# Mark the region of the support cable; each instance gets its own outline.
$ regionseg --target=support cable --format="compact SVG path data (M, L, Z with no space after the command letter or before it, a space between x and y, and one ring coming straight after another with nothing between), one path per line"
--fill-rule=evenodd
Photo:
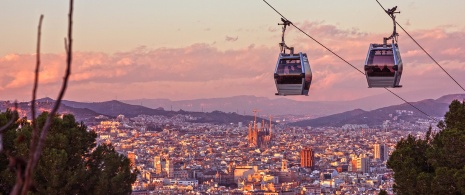
M441 68L458 86L465 92L465 88L460 85L445 69L427 52L410 34L396 21L396 24L412 39L419 48L421 48L430 59L435 62L435 64ZM378 0L376 0L376 1L385 12L387 13L385 9Z
M290 24L298 30L304 34L318 44L343 61L350 66L355 69L362 74L365 75L365 73L360 70L353 65L349 62L337 54L320 42L304 31L293 23L291 22ZM407 101L397 94L389 89L385 87L383 88L387 90L387 91L394 95L398 98L417 110L418 111L434 121L439 122L437 119L429 115L425 112L420 109L411 103ZM265 0L263 0L266 4L282 17L284 19L288 21L289 21L285 16L278 11L271 5Z

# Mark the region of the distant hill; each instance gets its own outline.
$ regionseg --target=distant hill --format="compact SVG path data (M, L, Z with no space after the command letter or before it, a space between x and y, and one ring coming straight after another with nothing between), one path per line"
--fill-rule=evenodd
M285 98L270 99L265 97L245 96L233 96L235 97L220 98L202 99L188 100L172 101L165 99L148 99L122 100L122 101L129 104L137 105L141 105L152 108L158 108L162 107L166 110L182 110L199 112L200 111L208 111L219 110L225 112L235 112L241 114L253 115L252 110L256 108L260 110L260 113L275 115L285 115L289 114L300 115L307 115L322 116L337 113L349 109L353 109L353 104L344 104L344 102L312 102L296 101Z
M441 97L436 100L436 101L449 104L454 100L464 101L465 99L465 94L449 94L451 95L446 95Z
M175 115L175 112L166 111L158 109L153 109L142 106L134 105L127 104L116 100L101 102L95 102L89 103L64 100L61 103L70 107L79 108L86 108L94 111L98 113L106 115L115 117L122 114L128 117L134 117L142 114L149 115L156 115L171 116Z
M235 112L242 114L253 115L252 110L256 108L260 110L262 114L270 114L275 116L286 115L303 115L317 117L327 116L356 109L360 109L368 111L399 104L403 102L391 94L384 93L377 95L362 98L348 101L297 101L281 97L274 99L252 96L239 96L220 98L215 98L173 101L166 99L146 99L122 100L122 102L134 105L139 105L151 108L162 108L175 111L182 109L182 110L198 112L204 111L212 111L217 110L225 112ZM415 97L415 92L399 93L399 95L408 100L422 100ZM450 95L453 96L460 96L458 95Z
M63 100L58 112L61 114L73 114L78 121L83 121L94 118L100 115L115 117L121 114L127 117L134 117L140 115L160 115L170 117L180 114L193 116L195 118L190 122L198 123L202 123L225 124L243 122L244 126L249 122L254 120L254 116L246 116L235 113L228 113L220 111L206 112L191 112L182 110L178 111L166 111L160 108L156 109L153 109L142 106L128 104L114 100L113 101L99 102L95 102L89 103ZM44 111L50 111L56 101L50 98L37 99L37 104L36 108L38 115ZM21 117L27 116L26 117L31 118L30 106L30 102L19 103L19 112ZM4 101L0 101L0 111L4 111L8 108L12 108L14 106L12 102ZM257 120L262 120L261 118L257 117Z
M228 113L219 111L207 112L191 112L182 110L178 111L166 111L161 108L153 109L142 106L129 104L114 100L110 101L102 102L85 103L81 102L69 101L66 100L61 102L68 106L76 108L86 108L102 114L115 117L121 113L127 117L134 117L140 115L160 115L169 117L180 114L190 115L198 119L192 122L220 124L233 123L243 122L245 124L253 120L253 116L247 116L241 115L234 113Z
M366 111L358 109L346 112L313 119L301 121L289 124L289 125L306 127L305 126L319 127L326 126L340 127L346 124L366 124L370 126L377 125L381 125L386 120L393 120L392 116L398 115L398 119L412 122L418 119L428 119L428 117L411 106L405 103L403 104L380 108L372 111ZM429 99L411 103L413 105L427 114L433 117L443 117L448 110L448 106L452 100L457 99L461 100L465 99L465 94L456 94L454 95L449 95L443 96L435 100ZM395 112L398 110L413 111L412 115L404 114L399 115Z
M328 116L322 117L315 119L301 121L289 124L289 125L294 126L304 126L302 127L309 126L315 127L328 126L335 126L333 127L339 126L343 126L339 124L346 124L345 122L352 119L365 113L367 113L368 112L360 109L356 109L354 110L345 112Z
M263 98L252 96L235 96L237 97L176 101L172 101L164 99L154 100L127 100L134 103L140 101L137 105L133 105L115 100L103 102L80 102L63 100L59 112L62 113L73 113L78 120L83 120L100 115L115 117L120 114L130 117L141 115L161 115L169 117L179 114L188 114L196 118L195 122L205 122L219 124L243 122L245 124L253 120L253 116L241 115L241 109L247 110L249 115L252 109L256 108L261 110L261 113L277 115L282 114L296 114L322 116L322 113L332 113L323 117L291 123L289 125L318 127L325 126L332 126L339 127L345 124L358 124L379 125L386 120L392 120L391 113L394 117L396 110L401 110L412 111L413 115L404 115L397 117L402 120L413 121L419 118L427 118L426 116L405 103L400 105L388 106L369 111L357 108L349 109L364 102L368 102L372 105L382 101L375 98L367 98L346 102L305 102L295 101L283 98L273 99ZM428 114L435 117L443 117L446 112L451 101L455 99L464 100L465 94L453 94L446 95L434 100L428 99L411 103ZM39 102L37 107L38 113L50 110L54 102L52 98L43 98L36 101ZM30 117L30 103L20 103L20 111L22 115ZM12 102L0 101L0 110L4 111L7 107L12 107ZM212 109L220 107L225 110L217 111ZM171 111L171 104L176 111ZM203 109L206 112L198 112ZM178 110L185 107L186 109ZM144 107L149 106L154 108Z
M62 104L58 110L58 113L63 114L73 114L78 122L79 121L80 121L95 117L96 116L100 115L100 114L90 109L86 108L78 108L67 106ZM51 111L51 108L52 110L55 101L49 98L43 98L45 99L41 99L37 100L36 113L40 114L45 111ZM20 116L21 117L27 117L28 119L32 118L31 110L29 102L23 102L18 104L18 108ZM12 108L14 106L12 102L1 102L0 105L0 110L4 111L8 108Z

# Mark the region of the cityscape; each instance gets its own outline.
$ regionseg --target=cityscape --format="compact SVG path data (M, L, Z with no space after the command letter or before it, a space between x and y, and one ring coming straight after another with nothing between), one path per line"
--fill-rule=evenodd
M464 1L452 0L445 4L439 1L372 1L368 2L291 0L229 1L205 0L201 2L176 0L166 1L59 1L45 0L38 2L9 1L2 4L0 64L0 195L52 194L199 195L318 195L465 194L465 87L465 53Z
M301 127L291 125L296 119L291 116L272 116L253 108L254 115L236 123L202 122L195 116L196 112L181 112L171 116L142 114L132 117L119 114L115 116L99 115L81 118L87 126L88 131L95 131L97 135L97 144L112 144L116 151L130 159L131 166L139 171L136 182L132 184L133 194L315 194L378 194L381 189L393 194L393 171L387 167L386 162L400 139L412 135L418 138L423 138L430 125L437 131L433 120L419 118L413 123L402 120L415 114L412 110L396 110L388 115L392 120L383 122L377 125L357 124L347 124L337 127L331 126L313 127L309 126ZM54 102L50 98L37 102L39 109L48 107ZM8 102L4 102L1 110L8 108ZM123 110L129 110L133 106L128 104ZM68 105L77 106L77 102L68 102ZM456 98L462 96L452 95L448 98ZM79 117L83 114L74 113L67 111ZM29 115L26 108L23 116Z
M236 194L377 194L381 188L392 193L393 178L391 170L386 167L389 151L393 151L397 142L409 134L419 137L425 136L426 130L420 128L416 131L411 131L376 128L370 128L365 125L348 125L338 128L329 127L317 128L301 128L255 120L247 124L240 122L236 124L218 125L203 123L198 124L186 122L191 116L181 115L169 118L165 117L141 115L130 119L120 114L116 119L109 119L102 116L99 124L87 126L98 133L98 142L112 143L119 152L127 155L131 162L141 173L133 187L133 194L148 194L157 192L162 194L189 193ZM162 128L158 131L148 131L147 126L156 126Z

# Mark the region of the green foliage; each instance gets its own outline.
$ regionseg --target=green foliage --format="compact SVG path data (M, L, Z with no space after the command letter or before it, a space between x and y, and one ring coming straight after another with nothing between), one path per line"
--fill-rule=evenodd
M377 194L380 195L388 195L388 194L386 190L379 190L381 191Z
M416 139L411 136L401 140L397 143L396 148L387 162L388 167L393 169L395 182L394 191L398 194L465 194L465 102L461 102L454 100L449 107L449 111L446 113L444 122L439 122L438 127L442 130L431 136L431 127L424 139Z
M123 155L117 153L111 145L106 145L96 146L96 133L87 131L85 125L77 123L72 115L64 115L63 118L55 117L46 137L46 143L34 174L34 187L38 194L130 194L131 190L131 185L136 179L137 171L130 168L128 159ZM24 119L18 122L21 123L21 127L13 126L7 130L4 145L7 152L13 156L22 159L27 159L29 154L29 146L32 135L32 126ZM0 156L0 194L8 194L11 190L14 184L16 176L14 172L8 169L8 158L3 152ZM48 113L42 113L37 119L37 124L41 127L43 126L47 117ZM3 117L9 113L4 113L0 115L0 125L4 122ZM105 186L101 183L109 183Z
M89 186L94 194L127 194L131 192L131 183L125 181L136 181L136 174L131 174L130 166L130 162L128 158L122 155L115 152L114 148L110 145L104 145L106 144L98 146L89 158L87 165L93 169L93 172L98 170L101 174L97 177L91 174L88 179L94 181L92 182L96 184L93 186ZM108 178L106 179L100 179L102 178Z
M9 162L5 153L3 152L1 153L0 154L0 193L8 192L11 191L12 187L15 183L15 174L9 171L2 171L8 169L8 166ZM3 151L11 151L13 148L14 143L16 138L15 133L14 131L11 131L11 129L16 129L18 126L18 124L14 123L13 124L9 126L7 130L4 131L2 139L3 145ZM11 118L18 115L14 115L12 114L14 113L9 110L5 112L0 114L0 127L6 125ZM17 116L14 120L18 120Z
M453 129L459 129L463 131L465 131L465 102L461 103L457 100L455 100L450 104L449 109L449 110L445 115L445 122L446 128Z

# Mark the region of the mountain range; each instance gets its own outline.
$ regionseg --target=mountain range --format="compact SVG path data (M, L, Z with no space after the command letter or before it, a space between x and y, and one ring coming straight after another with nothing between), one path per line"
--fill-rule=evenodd
M385 93L348 101L296 101L291 99L280 97L273 99L263 97L249 96L239 96L220 98L199 99L189 100L182 100L174 101L166 99L146 99L120 100L123 102L134 105L139 105L150 108L163 108L166 110L180 110L200 112L207 112L217 110L228 112L234 112L245 115L253 115L252 110L259 109L261 114L277 116L286 115L302 115L309 116L313 118L331 115L356 109L360 109L368 111L403 103L403 101L389 93ZM400 91L396 92L405 99L413 102L423 100L418 97L418 93L423 93L423 91L404 92Z
M437 99L428 99L416 102L411 102L411 105L406 103L398 105L384 107L370 111L366 111L361 109L357 109L314 119L304 120L288 124L294 126L299 126L306 127L304 126L320 127L327 126L340 127L346 124L366 124L370 126L380 125L387 120L393 121L393 117L397 116L397 119L409 122L414 122L419 119L430 119L430 117L438 118L443 117L448 110L448 107L451 102L456 99L462 101L465 99L465 94L454 94L443 96Z
M240 96L225 98L219 98L177 101L171 101L166 99L142 100L126 100L123 102L114 100L102 102L82 102L63 100L59 112L62 113L73 113L78 120L85 120L100 115L115 117L122 114L128 117L134 117L140 115L161 115L169 117L179 114L188 114L196 118L195 122L204 122L220 124L242 122L246 123L253 120L251 111L256 108L262 113L276 115L297 114L314 116L313 119L298 121L289 125L318 127L323 126L332 126L339 127L345 124L357 124L380 125L386 120L391 120L394 115L399 111L411 111L412 113L408 115L398 115L399 119L409 121L413 121L419 119L428 119L428 115L434 117L442 117L448 111L448 106L452 100L457 99L461 100L465 99L465 94L455 94L443 96L437 99L428 99L410 103L425 113L422 113L411 106L405 103L397 105L381 107L373 110L366 110L359 108L350 109L362 102L372 102L370 104L376 103L380 100L373 97L346 102L305 102L286 99L270 99L262 97L246 96ZM55 100L48 98L38 99L37 111L39 112L50 110ZM30 117L30 103L24 102L19 104L19 110L21 115ZM12 106L12 102L0 101L0 110L4 110ZM187 108L173 111L170 106L181 108ZM249 115L244 115L241 111L247 111ZM132 105L131 103L139 102L138 105ZM170 108L169 110L165 110L166 106ZM204 111L196 111L199 109Z
M136 105L132 105L115 100L102 102L92 102L92 103L63 100L58 111L60 113L72 113L78 121L84 121L97 117L95 116L103 115L111 117L115 117L121 114L130 118L140 115L160 115L170 117L180 114L185 115L189 115L195 118L195 119L189 122L222 124L243 122L245 124L250 121L254 120L254 116L244 115L240 115L236 113L228 113L220 111L204 112L190 112L182 110L176 111L166 111L162 108L154 109ZM56 101L50 98L37 99L37 104L36 109L38 114L44 111L50 111ZM29 118L31 117L30 108L30 102L19 103L18 109L21 117L25 116ZM0 110L3 111L9 108L13 107L13 103L4 101L0 103ZM257 117L259 120L263 120L261 118Z

